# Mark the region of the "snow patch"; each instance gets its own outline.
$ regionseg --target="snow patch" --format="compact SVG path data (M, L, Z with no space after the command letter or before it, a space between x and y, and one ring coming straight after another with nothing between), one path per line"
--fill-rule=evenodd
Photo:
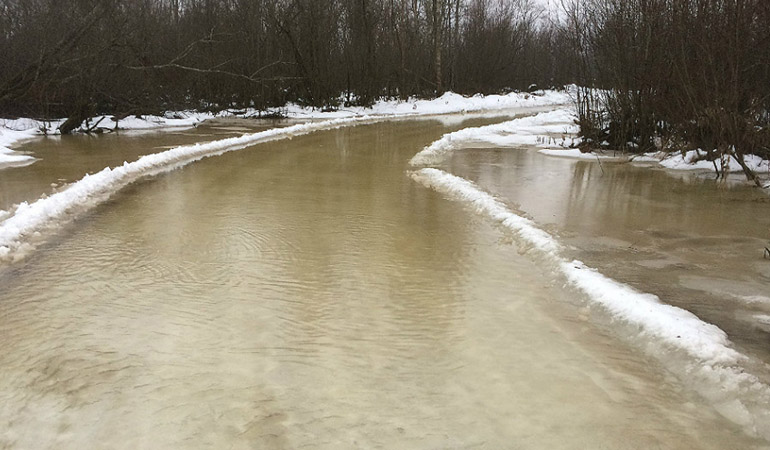
M608 160L623 160L624 158L599 152L584 153L577 149L542 149L537 152L549 156L591 161L596 161L597 159Z
M16 167L30 164L34 162L35 158L31 156L22 154L11 150L11 146L19 141L30 138L35 136L35 129L17 130L5 127L2 121L0 121L0 169L6 167Z
M687 151L683 154L679 152L669 153L647 153L632 159L633 162L654 162L667 169L674 170L689 171L693 170L714 171L715 166L714 162L705 160L706 152L699 149ZM755 155L744 155L744 161L749 168L758 173L766 172L770 172L770 161ZM727 172L736 173L744 172L742 168L735 157L730 155L725 155L723 160L716 160L716 166L722 171L723 166Z
M574 114L570 109L563 108L488 126L467 128L451 133L446 134L440 139L426 147L411 159L410 164L414 166L439 164L453 151L476 145L503 147L530 146L550 146L554 135L561 135L563 141L577 133L578 129Z
M521 108L528 107L571 104L571 99L567 92L549 90L540 92L536 95L525 93L512 93L505 95L478 95L470 97L463 96L449 91L436 99L428 100L409 99L405 101L399 100L380 100L370 107L355 107L343 108L336 111L321 111L289 103L284 109L278 109L291 118L334 118L353 117L363 115L382 115L386 116L399 115L435 115Z

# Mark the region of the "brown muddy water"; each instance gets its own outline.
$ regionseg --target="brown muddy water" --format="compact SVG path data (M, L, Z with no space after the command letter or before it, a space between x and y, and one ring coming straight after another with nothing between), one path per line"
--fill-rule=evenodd
M770 362L770 261L763 257L764 247L770 247L770 195L749 185L737 175L725 182L717 182L711 172L677 172L623 163L596 163L540 155L535 150L469 149L455 154L446 169L473 181L497 195L572 246L571 255L617 280L658 296L667 303L682 307L726 331L738 348L761 362Z
M485 219L406 177L410 157L447 131L493 122L480 119L448 125L437 121L397 121L322 132L256 146L212 158L134 184L62 228L23 261L0 268L0 447L9 449L66 448L285 448L694 449L766 448L767 443L749 437L655 361L617 338L610 324L595 323L573 303L572 296ZM751 220L743 216L769 206L751 191L671 177L660 171L605 165L603 176L591 164L548 158L526 150L476 150L458 153L446 166L502 197L572 246L575 254L611 276L690 309L726 329L737 344L762 360L762 328L749 320L765 311L760 288L767 285L768 263L753 255L768 217ZM7 205L51 191L50 184L170 145L207 139L198 136L158 134L33 142L24 147L42 159L30 167L0 171L0 196ZM755 301L719 296L720 288Z
M40 197L79 179L85 174L120 165L125 161L134 161L140 156L155 153L178 146L210 141L281 126L290 125L292 121L250 121L231 119L207 121L196 127L161 130L132 130L100 135L90 135L49 136L35 139L17 149L37 157L38 161L28 166L17 168L0 169L0 210L7 210L14 205L24 201L33 201Z

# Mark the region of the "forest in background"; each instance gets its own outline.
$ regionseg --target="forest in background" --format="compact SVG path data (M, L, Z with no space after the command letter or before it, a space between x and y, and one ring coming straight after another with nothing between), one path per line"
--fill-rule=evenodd
M316 107L336 107L341 102L366 105L381 97L431 97L449 90L464 94L489 93L526 88L531 84L558 85L571 80L565 64L552 58L553 27L541 26L540 11L528 0L0 0L0 52L3 62L0 78L0 114L7 116L66 117L105 114L125 115L183 109L209 110L246 107L261 109L282 105L289 101Z
M559 13L547 13L531 0L0 0L0 117L72 118L75 125L96 114L124 116L188 109L212 111L248 107L264 110L292 102L322 108L369 104L380 98L433 97L450 90L461 94L500 93L539 87L581 86L576 99L584 151L604 147L632 152L701 148L717 170L726 155L754 154L770 159L770 2L766 0L559 0Z

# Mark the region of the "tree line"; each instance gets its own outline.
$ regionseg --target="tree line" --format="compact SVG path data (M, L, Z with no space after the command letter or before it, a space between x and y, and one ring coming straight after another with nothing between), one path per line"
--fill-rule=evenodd
M569 81L568 72L552 60L553 29L542 26L541 13L531 0L0 0L0 114L7 116L85 117L99 113L122 115L148 113L187 108L202 110L250 107L265 109L292 101L316 107L338 107L341 103L366 105L381 97L433 96L451 90L461 93L488 93L527 88L531 84L556 85Z
M703 158L712 161L717 172L724 174L725 156L733 156L741 164L746 175L759 186L760 180L745 164L743 156L749 154L770 158L770 3L766 0L573 0L566 6L572 51L579 56L575 81L582 86L577 99L582 134L586 148L601 146L635 152L657 150L672 151L699 148L705 152Z

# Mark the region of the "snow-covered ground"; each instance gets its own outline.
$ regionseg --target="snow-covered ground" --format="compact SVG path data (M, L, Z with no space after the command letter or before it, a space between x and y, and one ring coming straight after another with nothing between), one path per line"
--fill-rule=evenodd
M36 128L18 129L8 128L0 121L0 169L4 167L16 167L31 164L36 160L31 156L13 151L10 147L18 142L36 136Z
M392 116L431 115L485 111L503 110L515 108L570 104L572 100L567 92L547 90L539 92L535 95L527 93L512 93L505 95L477 95L470 97L448 92L433 100L419 100L413 99L408 101L390 100L377 102L370 108L357 107L353 108L343 108L337 111L325 112L289 104L281 112L292 118L301 118L324 119L349 117L367 115L372 116Z
M568 104L572 101L566 92L552 91L541 91L536 95L525 93L466 97L449 92L434 100L422 100L414 99L406 101L388 100L379 101L369 108L358 107L327 111L304 107L291 103L271 111L291 119L308 120L336 119L369 116L383 117L400 116L420 116L459 113L503 110L517 108ZM218 117L259 117L261 112L253 109L244 110L226 110L216 114L189 111L171 112L163 116L128 117L116 122L109 116L100 116L89 119L87 127L96 126L103 129L140 130L168 128L191 127L206 120ZM46 121L28 119L6 120L0 119L0 168L34 163L34 157L11 151L11 147L24 140L37 136L58 133L57 129L65 119Z
M674 170L714 170L714 162L704 160L705 153L701 150L691 150L684 154L678 153L665 154L655 153L649 153L637 158L633 158L632 161L637 162L657 162L663 167ZM744 161L748 167L759 173L766 172L770 172L770 161L761 159L760 157L753 155L746 155ZM716 161L716 166L721 172L723 168L728 172L742 172L743 170L737 160L732 156L726 155L723 161L721 160Z
M425 165L436 164L440 162L453 151L478 145L500 147L569 145L578 131L574 121L574 116L570 109L562 108L555 110L488 126L468 128L444 135L440 140L436 141L413 157L410 163L414 165Z

